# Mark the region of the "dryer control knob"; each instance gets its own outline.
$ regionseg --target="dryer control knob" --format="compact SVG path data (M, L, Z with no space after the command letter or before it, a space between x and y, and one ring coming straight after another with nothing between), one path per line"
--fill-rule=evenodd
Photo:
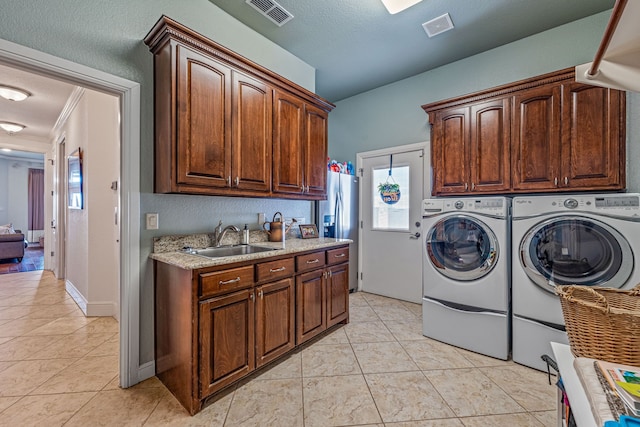
M464 206L464 202L460 200L459 200L455 202L454 207L457 209L462 209Z
M564 206L569 209L574 209L578 207L578 202L576 199L570 198L571 199L566 199L564 202Z

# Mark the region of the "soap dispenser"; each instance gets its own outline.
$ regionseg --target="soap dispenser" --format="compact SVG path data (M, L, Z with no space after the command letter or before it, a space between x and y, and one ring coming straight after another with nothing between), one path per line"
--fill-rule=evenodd
M250 244L249 243L249 233L248 224L245 224L243 229L242 232L241 244L246 245Z

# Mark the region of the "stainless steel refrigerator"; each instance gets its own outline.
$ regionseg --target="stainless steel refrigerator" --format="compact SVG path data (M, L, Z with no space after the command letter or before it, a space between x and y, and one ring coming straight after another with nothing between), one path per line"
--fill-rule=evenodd
M349 288L350 292L357 290L358 244L358 210L359 182L358 177L329 171L327 178L327 200L316 202L316 221L319 232L323 237L342 239L350 239L354 242L350 245L349 262Z

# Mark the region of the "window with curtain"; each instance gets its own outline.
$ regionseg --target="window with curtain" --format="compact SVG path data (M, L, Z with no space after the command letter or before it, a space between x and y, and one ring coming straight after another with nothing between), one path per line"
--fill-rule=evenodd
M40 169L29 169L28 182L28 230L31 232L44 229L44 170Z

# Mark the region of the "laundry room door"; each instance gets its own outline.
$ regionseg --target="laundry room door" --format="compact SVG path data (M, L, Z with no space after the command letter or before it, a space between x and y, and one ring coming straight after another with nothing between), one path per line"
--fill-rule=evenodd
M399 147L394 151L366 153L358 154L359 171L361 175L360 208L360 246L361 250L360 277L360 289L363 291L421 304L422 292L421 206L424 197L425 179L425 148L410 149ZM381 196L380 188L386 184L396 184L399 192L396 198L392 193Z

